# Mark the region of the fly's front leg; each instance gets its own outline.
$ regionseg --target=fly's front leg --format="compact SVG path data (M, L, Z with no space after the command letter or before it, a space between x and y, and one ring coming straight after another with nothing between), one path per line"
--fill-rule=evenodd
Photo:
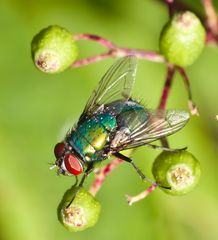
M79 192L82 187L83 187L84 183L88 176L93 170L94 168L93 169L93 164L90 164L90 165L86 170L77 188L76 192L75 192L73 197L70 202L67 206L66 208L70 207L70 206Z
M169 187L161 186L157 183L146 177L142 172L134 163L132 159L118 152L116 153L113 154L113 155L131 164L139 175L143 181L146 181L152 184L153 185L157 185L162 188L168 189L172 189Z
M178 152L183 151L187 149L187 147L182 148L178 149L174 149L162 146L160 146L152 144L146 143L148 144L143 145L149 147L150 147L154 149L159 149L170 152Z

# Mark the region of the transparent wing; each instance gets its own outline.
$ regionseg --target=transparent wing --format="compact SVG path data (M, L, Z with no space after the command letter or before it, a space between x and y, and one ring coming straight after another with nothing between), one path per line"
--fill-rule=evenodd
M113 65L110 68L103 77L99 83L98 87L94 90L91 96L86 105L83 113L81 117L85 115L90 115L96 111L101 105L112 102L118 100L124 100L130 98L132 88L135 80L136 70L136 57L132 56L128 56L119 60Z
M125 129L125 133L119 133L123 136L119 138L119 142L117 146L120 149L127 149L137 147L156 140L173 134L178 131L185 126L189 119L189 114L184 111L175 110L161 111L160 110L151 112L149 110L147 113L147 118L144 118L144 120L136 120L137 116L136 116L130 121L134 123L133 129L130 125ZM131 132L126 130L131 129Z

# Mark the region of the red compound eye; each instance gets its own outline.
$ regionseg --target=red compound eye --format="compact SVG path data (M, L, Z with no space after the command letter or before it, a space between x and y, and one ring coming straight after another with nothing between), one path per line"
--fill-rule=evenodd
M64 153L65 144L62 142L58 143L57 143L54 149L54 153L57 159L61 157Z
M75 156L76 155L71 154L67 154L64 159L64 163L67 170L69 172L74 175L78 175L82 173L83 171L83 167L81 163Z

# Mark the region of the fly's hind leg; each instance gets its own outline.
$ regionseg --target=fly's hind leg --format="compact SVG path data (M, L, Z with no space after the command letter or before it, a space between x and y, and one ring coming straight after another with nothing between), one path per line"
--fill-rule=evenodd
M93 164L91 163L86 170L79 184L75 193L74 194L74 195L71 200L69 204L68 204L66 208L70 207L70 206L79 192L83 186L85 181L90 173L92 172L94 168L93 169Z
M143 181L146 181L152 184L153 185L158 185L159 187L167 189L172 189L169 187L161 186L157 183L156 183L144 175L144 173L142 173L142 172L135 164L132 159L118 152L116 153L113 154L113 155L131 164L134 168Z
M153 184L154 184L154 182L145 176L142 172L135 164L132 159L118 152L113 155L131 164L134 168L143 181L147 181Z

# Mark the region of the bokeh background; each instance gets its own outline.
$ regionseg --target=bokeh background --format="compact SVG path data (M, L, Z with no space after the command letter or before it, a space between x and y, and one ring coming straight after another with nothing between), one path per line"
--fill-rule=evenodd
M120 166L107 178L103 187L97 196L102 205L102 210L98 225L83 232L69 233L57 221L56 210L64 192L73 184L74 179L69 177L57 177L55 171L49 170L49 164L54 162L53 148L56 143L79 116L91 92L103 74L115 60L110 59L77 69L69 70L57 75L48 75L37 70L33 65L30 54L30 43L33 36L41 29L52 24L57 24L77 33L89 32L109 39L122 46L158 50L158 38L160 30L168 18L167 8L157 0L123 0L117 1L97 0L63 1L49 0L28 1L24 0L1 0L0 7L0 134L0 240L56 240L73 239L77 240L90 239L138 239L173 240L187 239L195 240L218 239L218 191L217 182L218 160L218 122L214 119L218 111L218 48L207 47L197 62L187 69L191 81L194 98L200 110L201 116L192 118L183 130L169 138L172 147L179 148L186 146L200 160L202 171L201 181L195 190L186 196L174 197L167 195L158 189L146 199L129 207L125 200L125 193L137 194L148 186L141 182L134 170L127 163ZM138 66L137 80L133 95L143 99L148 108L156 108L164 81L166 70L165 65L140 60ZM181 78L177 74L170 96L167 107L187 109L187 95ZM141 148L134 153L133 159L147 175L152 178L151 171L152 162L159 152L151 149ZM80 58L100 52L104 49L91 42L79 42ZM203 13L203 9L199 1L188 1L198 13ZM86 187L90 184L92 177L90 177Z

